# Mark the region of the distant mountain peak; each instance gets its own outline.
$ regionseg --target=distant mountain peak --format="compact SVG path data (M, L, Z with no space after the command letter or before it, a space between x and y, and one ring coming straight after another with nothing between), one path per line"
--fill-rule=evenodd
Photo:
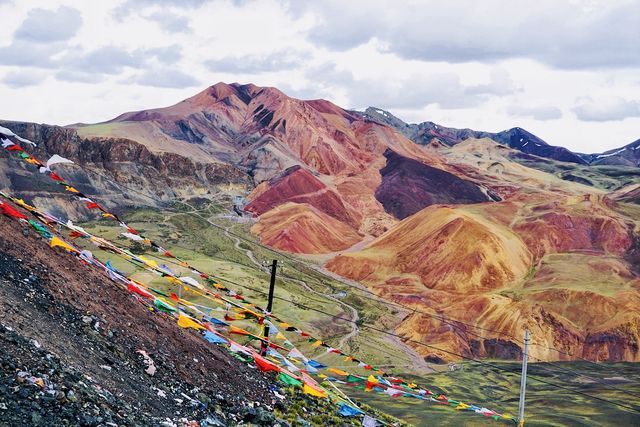
M408 124L384 109L373 107L368 107L363 114L365 118L394 128L408 138L421 145L428 145L435 139L450 147L470 138L489 138L499 143L526 153L557 160L582 164L587 163L583 157L565 148L552 146L532 133L520 127L516 127L495 133L475 130L467 128L462 129L445 127L430 121L422 122L418 124Z

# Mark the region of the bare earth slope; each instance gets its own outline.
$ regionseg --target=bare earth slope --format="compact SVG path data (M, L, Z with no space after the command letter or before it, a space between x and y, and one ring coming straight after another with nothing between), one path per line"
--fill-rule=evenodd
M6 422L13 426L32 425L102 425L106 422L131 425L159 425L165 418L199 420L211 416L226 424L241 420L249 402L253 401L268 405L273 403L268 380L221 349L209 344L196 334L180 328L173 321L151 313L131 295L92 269L81 266L73 256L53 250L31 232L25 237L18 223L0 216L0 321L4 326L0 327L0 357L3 361L0 372L7 383L0 384L0 401L7 407L0 411L0 423ZM56 390L51 399L37 397L39 389L25 384L19 402L14 402L9 384L19 385L17 373L26 369L34 376L48 375ZM154 361L157 370L153 377L145 373L146 366L136 350L145 350ZM205 406L188 404L182 393L205 402ZM38 341L36 346L28 346L24 340ZM215 404L225 409L216 414Z

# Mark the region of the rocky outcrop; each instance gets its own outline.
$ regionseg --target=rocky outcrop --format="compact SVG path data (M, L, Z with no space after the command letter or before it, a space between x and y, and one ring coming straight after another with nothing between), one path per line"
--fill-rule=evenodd
M382 181L375 193L376 198L384 207L387 212L392 214L399 219L403 219L433 204L458 204L488 202L493 200L478 185L443 170L426 165L420 162L400 155L388 149L384 154L387 160L385 167L380 170Z

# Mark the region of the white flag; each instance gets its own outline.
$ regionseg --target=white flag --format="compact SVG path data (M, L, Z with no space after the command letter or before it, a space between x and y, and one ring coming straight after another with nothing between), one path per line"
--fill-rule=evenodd
M23 138L17 135L15 135L15 138L22 142L32 145L34 148L35 146L36 148L37 144L25 138Z
M136 241L142 241L145 239L138 235L126 232L124 233L122 233L120 234L127 238Z
M0 134L8 137L12 137L16 136L12 131L7 128L0 126Z
M379 426L379 424L376 419L373 418L365 414L362 421L362 426L365 427L375 427Z
M55 164L68 163L73 164L74 162L68 159L62 157L56 154L54 154L46 163L46 167L44 168L41 167L40 170L41 173L45 173L47 171L51 171L50 167Z

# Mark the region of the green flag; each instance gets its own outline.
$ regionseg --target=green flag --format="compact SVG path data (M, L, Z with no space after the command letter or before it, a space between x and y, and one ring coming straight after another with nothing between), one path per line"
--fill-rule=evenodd
M154 302L154 306L159 310L167 312L176 312L177 310L159 299L155 299Z
M50 238L52 235L47 228L40 224L32 220L28 220L29 223L35 231L37 231L42 237L46 238Z
M356 376L349 374L346 379L347 382L349 383L353 383L364 382L365 380L364 378L360 378Z
M279 380L288 385L293 386L302 386L302 382L282 372L279 375Z

